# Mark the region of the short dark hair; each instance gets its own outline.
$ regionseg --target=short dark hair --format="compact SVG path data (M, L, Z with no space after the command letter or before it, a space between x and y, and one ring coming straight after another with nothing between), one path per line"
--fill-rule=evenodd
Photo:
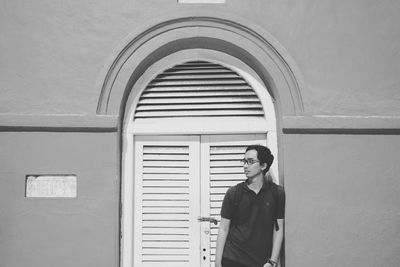
M263 171L264 176L268 171L273 163L274 157L271 152L269 148L265 146L259 145L251 145L246 148L246 152L250 150L256 150L257 152L257 157L260 162L260 164L262 164L266 163L267 165L266 169L264 170Z

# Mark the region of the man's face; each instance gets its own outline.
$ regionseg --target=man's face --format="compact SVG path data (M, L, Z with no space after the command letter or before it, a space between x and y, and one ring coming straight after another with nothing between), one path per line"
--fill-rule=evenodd
M257 151L255 150L250 150L246 152L244 158L245 159L250 163L246 163L244 166L244 172L247 178L253 178L261 174L261 176L263 171L266 167L266 164L260 164L259 159L258 161ZM251 163L252 161L253 163L252 165Z

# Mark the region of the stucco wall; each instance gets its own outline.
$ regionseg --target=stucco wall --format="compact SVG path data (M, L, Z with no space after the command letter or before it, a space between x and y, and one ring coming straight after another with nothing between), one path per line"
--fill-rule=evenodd
M396 135L391 136L369 135L322 135L286 135L284 161L285 167L285 187L287 195L286 239L286 261L288 266L399 266L400 258L398 252L400 248L400 214L399 210L400 202L398 194L400 187L398 176L400 169L398 162L398 152L400 148L400 137Z
M0 40L0 61L2 73L0 81L0 112L13 113L37 113L44 114L61 113L88 114L95 112L104 70L108 69L120 46L127 43L128 37L140 27L144 29L163 19L193 15L238 18L248 22L248 26L257 26L273 35L295 60L304 76L305 86L302 92L306 114L341 114L394 115L400 113L400 105L398 105L400 78L398 74L400 70L400 20L398 16L400 5L398 0L374 1L335 1L331 0L317 1L304 0L300 1L228 0L225 5L180 5L174 0L84 1L74 2L58 0L34 2L26 1L1 1L0 29L3 36Z
M164 20L189 16L205 16L218 17L245 22L244 26L268 32L297 65L304 83L300 89L305 111L298 117L280 119L286 134L280 134L284 180L287 193L286 248L286 266L374 266L382 264L397 266L400 261L399 199L396 194L399 190L397 153L399 149L400 83L400 2L396 0L376 1L369 0L333 1L227 0L225 5L178 5L176 0L52 1L1 1L0 8L0 153L0 266L13 267L28 266L119 266L119 134L117 130L118 114L111 118L95 116L104 77L121 49L141 31ZM24 199L24 184L25 174L74 173L78 178L78 195L77 199ZM314 115L330 115L329 120Z
M0 138L0 266L5 267L30 266L56 266L75 267L100 266L109 267L118 265L119 199L119 181L118 177L116 148L117 139L114 133L90 133L2 132ZM25 198L25 174L59 174L77 174L78 194L77 198L59 199Z

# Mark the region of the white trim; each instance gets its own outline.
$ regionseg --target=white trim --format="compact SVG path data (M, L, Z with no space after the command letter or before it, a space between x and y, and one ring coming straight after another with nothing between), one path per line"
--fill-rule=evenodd
M201 172L200 181L201 191L200 189L202 199L201 204L201 217L210 217L210 201L209 197L204 197L207 193L209 196L209 180L210 158L209 159L210 152L210 148L209 144L210 136L202 136L200 141L201 147L200 149L201 153ZM201 258L201 262L200 266L210 266L210 250L210 236L211 230L210 223L200 223L201 228L200 231L204 233L208 231L208 234L203 234L200 241L201 245L200 249L202 254Z
M230 133L235 134L249 133L251 129L251 133L265 133L269 126L267 122L262 118L244 118L240 117L234 118L215 118L198 118L194 119L182 118L166 118L162 120L162 123L155 124L154 122L135 120L135 127L130 127L127 133L136 135L173 134L226 134L228 129ZM225 124L220 124L222 119Z
M141 134L151 135L170 134L197 134L201 135L208 134L231 134L266 133L272 132L267 136L275 139L268 138L269 145L276 144L275 146L271 147L275 153L276 159L278 159L277 150L276 119L274 105L272 98L268 98L269 95L267 90L256 73L247 65L238 59L224 53L205 49L191 49L178 52L164 58L154 64L139 78L129 96L127 102L122 128L122 144L123 148L122 157L122 216L121 220L122 224L121 228L122 232L121 239L121 267L133 267L133 229L135 228L133 224L133 213L134 177L133 173L134 159L134 135ZM268 112L271 120L261 119L260 121L242 120L236 120L228 123L228 127L223 127L219 124L211 120L207 120L207 124L191 124L186 120L187 123L182 124L182 121L175 121L174 124L163 125L163 129L160 129L160 125L140 125L133 122L134 111L139 98L148 83L159 73L173 65L180 63L189 59L198 59L211 61L228 67L239 73L253 88L256 92L263 106L264 112ZM140 266L135 262L135 266ZM211 126L207 126L210 122Z
M121 191L122 210L121 219L121 248L120 253L121 263L121 267L132 267L133 254L133 199L134 185L133 176L134 156L133 151L135 151L134 146L134 142L133 135L129 134L123 134L122 139L122 152Z
M142 188L142 177L138 177L138 175L143 173L142 169L142 165L140 161L135 159L142 158L143 152L143 143L139 140L134 140L134 150L130 153L135 155L134 159L134 163L130 163L135 166L135 168L132 175L135 179L131 187L132 192L130 193L134 196L133 203L134 217L133 216L132 224L134 231L132 231L132 237L136 236L135 240L134 238L132 250L134 254L133 258L134 266L140 266L141 260L141 254L139 249L141 246L141 238L142 220L138 220L134 218L142 218L141 217L142 210L137 207L142 207L142 194L134 194L137 192L137 188Z
M190 211L201 211L201 197L199 194L200 181L201 181L200 173L201 171L198 163L200 160L200 140L198 136L191 136L190 143L190 150L189 155L191 155L190 159L190 173L194 174L190 180L190 195L195 196L193 200L190 201ZM200 247L200 236L201 224L199 224L198 218L199 214L192 212L190 214L190 227L193 232L190 233L190 237L195 239L191 241L199 247ZM190 250L190 255L191 259L200 259L200 249L192 249L193 247ZM190 266L197 266L195 265L189 265ZM195 242L199 240L199 243Z

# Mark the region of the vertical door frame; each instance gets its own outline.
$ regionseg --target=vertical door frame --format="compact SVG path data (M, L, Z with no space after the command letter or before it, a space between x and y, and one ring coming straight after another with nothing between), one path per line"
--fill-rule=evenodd
M200 191L201 196L208 191L208 187L203 178L204 175L203 170L209 169L209 161L207 160L209 152L209 148L203 141L204 136L202 134L200 137L200 154L201 158L200 161L201 165L200 178L200 184L201 186ZM205 266L210 267L210 257L208 256L210 253L208 244L207 237L210 238L210 234L211 230L210 223L200 223L200 232L208 231L210 233L207 235L200 235L201 238L200 243L201 254L201 258L205 258L205 262L201 262L200 266ZM205 201L200 201L200 216L204 217L209 216L210 212L209 198Z

